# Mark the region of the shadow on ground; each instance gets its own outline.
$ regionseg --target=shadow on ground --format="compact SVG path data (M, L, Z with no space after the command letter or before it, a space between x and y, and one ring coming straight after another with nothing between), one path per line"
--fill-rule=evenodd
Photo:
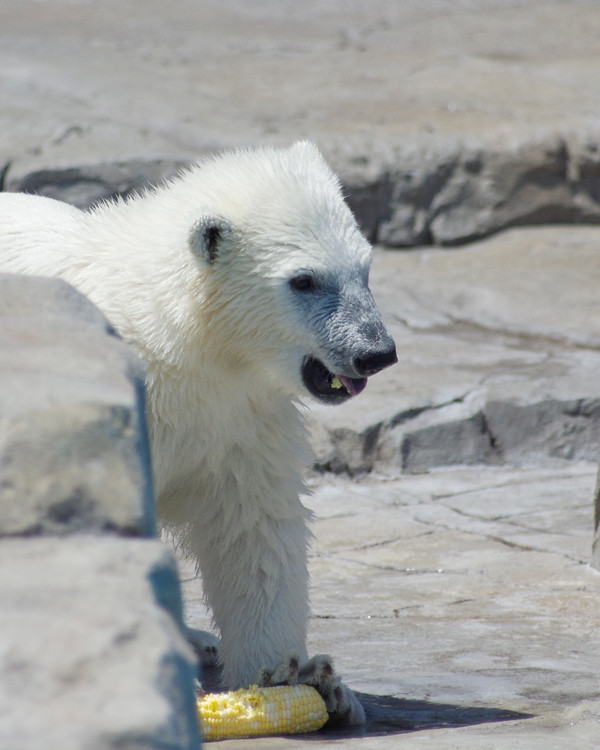
M405 699L361 693L356 693L365 710L367 721L366 726L350 729L340 729L332 726L315 733L302 736L307 740L323 739L325 734L330 739L389 735L412 732L427 729L449 728L489 723L534 718L531 714L490 707L472 707Z

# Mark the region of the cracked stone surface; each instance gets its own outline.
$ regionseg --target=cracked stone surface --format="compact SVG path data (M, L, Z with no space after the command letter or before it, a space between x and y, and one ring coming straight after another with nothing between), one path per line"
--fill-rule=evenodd
M479 747L563 750L567 746L593 750L600 732L600 636L598 606L600 575L589 566L591 533L591 495L595 479L595 464L579 461L562 468L509 470L505 467L464 467L393 478L371 477L352 482L341 477L313 477L310 504L316 514L311 562L313 616L309 627L311 651L332 653L345 680L362 694L370 721L363 735L342 735L346 743L369 749L422 744L432 748ZM188 618L196 626L209 627L210 622L199 597L199 586L190 569L184 569L184 590ZM305 740L261 740L265 748L300 746ZM327 746L336 736L325 733L311 738L318 745ZM229 741L226 747L245 747L241 741Z
M385 142L400 136L414 142L444 134L484 142L488 133L513 135L539 127L596 128L600 57L597 42L600 12L594 0L509 1L446 0L362 3L354 0L341 7L336 0L310 0L301 7L290 0L265 0L259 4L180 1L176 14L156 0L125 7L116 0L108 0L100 5L64 0L42 3L29 1L2 4L3 86L12 94L1 111L3 137L20 147L11 156L58 162L70 153L90 159L92 148L100 156L194 154L200 145L228 144L260 138L275 141L299 135L311 135L353 145L356 141ZM28 120L26 114L43 110L45 117Z

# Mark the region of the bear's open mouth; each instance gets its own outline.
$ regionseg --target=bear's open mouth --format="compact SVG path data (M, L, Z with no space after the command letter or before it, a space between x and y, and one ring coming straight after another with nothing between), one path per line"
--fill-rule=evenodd
M328 370L323 363L312 357L306 357L303 363L302 370L302 378L305 386L311 394L320 400L335 404L340 403L363 391L367 383L367 378L352 378L341 375L336 375Z

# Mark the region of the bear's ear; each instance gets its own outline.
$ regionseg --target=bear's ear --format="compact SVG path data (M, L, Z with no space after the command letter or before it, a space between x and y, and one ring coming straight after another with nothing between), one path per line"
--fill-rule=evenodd
M204 216L193 227L190 234L190 245L193 252L207 263L212 264L218 256L223 240L229 237L232 233L232 228L230 223L226 220L220 217Z

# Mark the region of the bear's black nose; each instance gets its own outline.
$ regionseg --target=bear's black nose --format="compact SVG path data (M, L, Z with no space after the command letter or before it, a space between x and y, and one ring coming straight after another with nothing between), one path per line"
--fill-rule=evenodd
M392 344L391 348L381 351L370 352L361 357L356 357L353 363L357 374L362 377L368 377L397 362L396 346Z

